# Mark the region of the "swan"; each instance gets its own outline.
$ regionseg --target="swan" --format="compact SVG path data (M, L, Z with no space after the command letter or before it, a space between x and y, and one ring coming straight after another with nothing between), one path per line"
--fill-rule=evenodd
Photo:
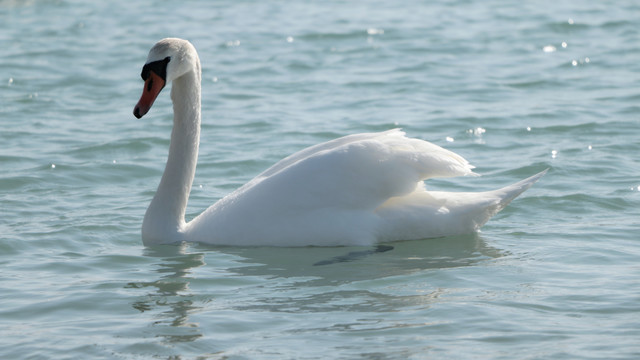
M427 191L423 181L430 178L475 175L469 162L459 155L426 141L408 137L399 129L375 133L364 133L346 136L304 149L278 162L230 194L222 198L189 222L185 222L185 211L195 173L199 144L201 117L201 65L195 48L187 39L167 38L155 43L140 74L145 83L142 94L133 111L136 118L144 117L167 82L172 84L171 95L174 117L167 163L156 192L145 214L142 225L142 240L145 245L190 242L237 246L363 246L383 242L429 238L469 233L476 231L494 215L544 175L545 171L499 190L483 192L449 192Z

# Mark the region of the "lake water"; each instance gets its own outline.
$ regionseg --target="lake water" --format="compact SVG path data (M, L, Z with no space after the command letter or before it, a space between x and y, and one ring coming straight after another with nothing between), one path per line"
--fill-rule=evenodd
M180 1L18 1L0 0L0 359L640 359L640 9L638 1L418 1L390 2ZM138 121L131 113L143 87L139 74L151 45L166 36L187 38L197 47L203 64L203 127L199 162L187 214L189 219L284 156L304 147L351 133L403 128L409 135L437 143L466 157L483 176L429 181L430 188L460 191L487 190L507 185L549 167L549 174L474 235L394 243L392 250L372 254L369 248L241 248L194 245L143 247L140 234L141 219L157 185L166 159L172 116L168 91L163 92L148 116Z

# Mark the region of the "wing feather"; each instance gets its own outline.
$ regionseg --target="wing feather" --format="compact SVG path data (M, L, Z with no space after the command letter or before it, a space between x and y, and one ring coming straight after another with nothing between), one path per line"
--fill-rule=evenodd
M398 128L387 132L360 134L344 137L308 148L285 158L258 176L238 191L249 194L255 192L267 197L269 193L279 197L264 202L277 203L287 208L334 207L346 207L354 209L374 209L391 197L404 195L414 191L421 181L430 178L460 176L473 174L473 167L462 157L437 145L422 140L408 138Z

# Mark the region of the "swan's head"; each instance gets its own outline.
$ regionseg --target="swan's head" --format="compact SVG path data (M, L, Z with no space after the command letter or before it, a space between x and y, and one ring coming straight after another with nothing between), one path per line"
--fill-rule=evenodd
M136 117L140 118L148 112L157 97L166 84L182 76L191 71L199 71L199 60L195 48L189 41L176 38L166 38L158 42L151 48L146 62L142 69L141 76L145 82L142 95L133 112Z

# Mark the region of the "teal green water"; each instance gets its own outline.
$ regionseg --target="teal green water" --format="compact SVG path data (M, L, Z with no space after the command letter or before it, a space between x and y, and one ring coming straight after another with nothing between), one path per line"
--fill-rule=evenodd
M384 2L134 1L89 2L83 1L0 1L0 327L0 359L637 359L640 355L640 7L636 1L428 1ZM151 45L167 35L188 38L198 49L203 65L203 122L201 151L187 216L191 217L283 157L303 148L345 134L402 127L409 135L434 142L465 156L483 177L430 181L431 188L466 191L495 189L550 167L546 176L474 235L395 243L392 250L322 266L312 264L367 248L238 248L195 245L143 247L140 236L141 219L157 185L166 159L172 117L168 93L163 93L148 116L138 121L131 113L143 87L139 74Z

